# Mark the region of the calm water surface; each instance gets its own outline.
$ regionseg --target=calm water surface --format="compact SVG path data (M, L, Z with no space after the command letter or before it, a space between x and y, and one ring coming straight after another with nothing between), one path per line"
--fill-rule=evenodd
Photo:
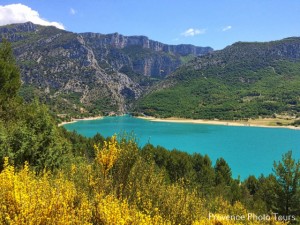
M211 158L214 164L217 158L223 157L228 163L232 170L233 175L236 179L239 175L243 179L250 175L254 175L258 176L262 174L266 175L271 174L274 160L279 161L282 155L292 149L294 159L300 159L300 130L296 130L279 128L268 128L244 127L197 124L182 123L162 122L155 122L128 116L122 116L118 117L106 117L100 120L80 121L76 123L64 125L67 130L75 130L79 133L85 136L90 137L94 136L97 132L106 137L125 132L134 132L140 146L142 146L149 142L154 145L158 145L163 146L169 150L176 149L191 153L207 154Z

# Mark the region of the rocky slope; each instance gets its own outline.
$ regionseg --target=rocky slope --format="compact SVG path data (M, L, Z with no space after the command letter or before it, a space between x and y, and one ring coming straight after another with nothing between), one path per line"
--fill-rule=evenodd
M128 111L132 103L141 96L157 80L163 79L181 65L192 56L198 56L213 51L208 47L198 47L190 45L168 45L153 41L144 36L124 36L117 33L111 34L84 33L80 34L69 32L52 27L46 27L29 23L17 24L0 27L0 37L8 39L12 44L17 61L20 66L23 84L22 94L27 98L31 97L33 92L43 98L55 109L59 112L103 112L116 111L122 113Z

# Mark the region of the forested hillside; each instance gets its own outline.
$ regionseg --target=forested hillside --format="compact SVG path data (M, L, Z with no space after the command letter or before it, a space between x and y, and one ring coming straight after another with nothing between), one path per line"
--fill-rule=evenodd
M300 161L294 160L291 151L283 155L281 161L273 163L274 173L267 176L254 177L250 176L244 181L232 178L230 167L222 157L213 163L207 155L195 154L191 155L177 150L168 151L162 147L148 144L140 149L131 135L115 136L105 139L99 134L91 138L85 138L75 132L71 133L58 126L46 106L39 103L37 99L28 103L19 96L20 84L20 71L17 66L9 42L3 41L0 47L0 224L7 224L164 224L209 224L250 224L254 225L269 224L283 225L288 223L300 225Z
M225 48L207 55L196 58L178 69L177 71L159 84L146 96L138 101L136 106L136 110L152 116L161 117L179 117L199 119L238 119L264 117L274 117L279 114L294 117L299 117L300 109L300 38L289 38L278 41L259 43L254 42L250 43L239 42Z

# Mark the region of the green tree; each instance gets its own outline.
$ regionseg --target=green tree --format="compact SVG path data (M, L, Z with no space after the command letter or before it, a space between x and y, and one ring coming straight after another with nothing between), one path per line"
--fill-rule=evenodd
M61 133L46 106L40 104L37 100L30 104L22 104L18 92L21 84L20 73L13 56L11 45L4 39L0 46L0 170L3 162L1 158L8 156L14 162L15 166L22 166L26 161L38 171L41 171L46 168L52 170L61 166L66 159L69 152L69 145L67 140L63 138Z
M245 181L245 185L249 192L249 194L253 196L256 192L257 192L259 183L255 176L252 175L248 177Z
M5 122L4 126L3 126L6 132L0 132L1 137L0 138L0 142L4 142L0 146L2 147L0 156L2 157L7 156L14 162L15 166L22 166L26 160L38 172L46 168L52 170L56 169L64 164L68 158L68 153L70 153L70 148L69 143L62 135L54 120L50 114L47 107L44 105L40 105L37 101L28 105L23 105L20 108L20 114L17 119Z
M18 66L17 66L15 61L10 43L5 40L3 40L0 46L0 106L2 110L11 100L17 97L19 88L21 87L20 72Z
M214 195L222 196L223 197L227 200L231 202L232 202L233 198L232 197L232 192L231 188L236 189L235 187L232 187L233 182L232 179L231 174L232 176L231 170L229 166L226 161L222 158L220 158L218 159L217 160L214 168L215 172L215 178L214 183L215 181L215 186L213 190L214 191Z
M274 162L274 169L276 180L279 185L276 189L276 196L277 200L275 206L277 212L286 215L292 215L290 214L300 215L300 162L298 159L297 163L292 157L292 150L282 156L282 161L277 162L279 163Z
M218 158L220 159L217 159L215 167L215 184L218 185L222 185L229 186L231 182L232 178L231 179L232 174L231 170L229 166L226 161L222 158Z
M234 181L233 179L230 185L230 191L228 196L231 203L232 204L233 204L238 201L241 201L243 197L243 193L242 191L240 179L235 179Z
M276 181L276 177L272 174L266 177L262 175L258 178L258 186L257 190L254 195L254 207L255 211L262 213L265 213L270 211L274 208L276 199L275 198L275 191L273 191L277 189L278 184Z
M181 179L189 180L190 181L194 171L193 172L193 167L191 161L191 156L188 154L175 149L170 152L166 168L168 172L171 182L175 182Z
M192 157L193 167L195 174L194 180L199 187L202 194L206 195L209 194L209 190L213 187L214 183L214 170L212 166L212 163L210 159L207 155L203 156L197 153L194 153Z

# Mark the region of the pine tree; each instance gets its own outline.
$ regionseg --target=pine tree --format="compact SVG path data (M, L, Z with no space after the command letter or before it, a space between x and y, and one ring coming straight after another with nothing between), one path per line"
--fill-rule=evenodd
M286 215L292 215L290 214L300 215L300 162L298 159L297 163L292 157L292 150L282 156L282 161L278 163L274 162L274 170L276 177L277 182L279 186L276 189L276 199L277 197L276 206L276 212Z
M222 158L218 159L217 159L215 167L215 181L216 185L223 185L228 186L230 185L232 180L231 176L232 176L231 170L229 166L226 161Z

